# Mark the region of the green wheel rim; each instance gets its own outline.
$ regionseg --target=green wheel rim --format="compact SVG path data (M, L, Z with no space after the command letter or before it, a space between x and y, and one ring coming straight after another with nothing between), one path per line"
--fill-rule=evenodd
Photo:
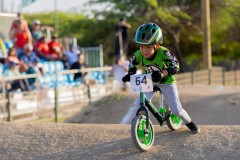
M144 133L144 129L146 128L146 121L145 119L141 119L139 122L137 129L137 132L138 140L142 146L149 147L147 146L151 145L152 139L153 141L153 131L151 125L149 125L149 133L147 134Z
M171 122L176 125L177 125L181 124L181 120L180 117L177 116L173 114L169 117L171 118Z

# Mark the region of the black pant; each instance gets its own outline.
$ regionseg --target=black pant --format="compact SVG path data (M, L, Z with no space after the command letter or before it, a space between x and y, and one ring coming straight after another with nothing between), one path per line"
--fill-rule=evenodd
M29 85L28 80L24 79L22 80L16 80L11 83L11 89L8 91L16 91L17 89L21 89L21 91L30 91L30 89Z
M121 55L120 50L121 49L120 46L119 37L116 37L115 42L115 54L116 56L120 56ZM127 39L122 39L123 54L127 54L127 47L128 49L127 43Z

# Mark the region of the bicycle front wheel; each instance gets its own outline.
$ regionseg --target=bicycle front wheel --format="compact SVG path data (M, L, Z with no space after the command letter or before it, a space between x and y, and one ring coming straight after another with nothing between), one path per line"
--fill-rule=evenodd
M131 135L134 145L141 151L145 151L149 150L152 146L154 142L154 137L155 137L154 133L154 129L151 121L149 119L149 126L147 131L146 129L147 125L146 124L146 116L142 115L137 115L133 120L131 126Z

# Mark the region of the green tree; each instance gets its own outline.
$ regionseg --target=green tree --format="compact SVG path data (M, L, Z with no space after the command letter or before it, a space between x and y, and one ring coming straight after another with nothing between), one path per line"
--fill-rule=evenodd
M132 26L132 28L129 33L129 57L136 51L137 47L133 40L136 29L143 23L152 22L157 23L162 29L164 37L164 46L168 47L177 57L181 63L182 71L190 70L192 65L195 68L199 68L200 64L202 61L202 40L201 17L201 0L145 0L141 1L133 0L91 0L90 4L103 3L107 5L105 10L101 11L97 10L93 11L95 16L91 18L79 13L67 13L57 12L59 24L59 35L62 37L77 37L79 46L96 46L103 43L106 64L111 64L110 54L114 49L114 34L115 36L114 26L120 17L125 17ZM212 0L210 5L211 9L211 30L212 46L213 64L216 65L223 64L233 60L235 61L235 66L239 61L239 51L240 13L240 0ZM36 17L42 21L42 23L54 27L54 15L57 13L51 12L32 15L28 14L24 17L31 23Z
M211 24L212 32L211 30L212 38L212 42L213 62L214 64L218 64L222 63L224 64L232 62L235 62L230 65L230 69L236 68L237 63L239 63L239 53L240 45L239 47L240 35L240 18L239 20L240 14L240 2L239 0L235 1L229 0L214 0L216 1L211 1Z
M104 11L101 16L105 16L107 20L112 14L119 14L120 13L125 16L128 17L138 26L143 23L149 22L153 22L159 25L163 29L164 41L164 45L166 45L173 49L181 65L184 66L183 56L180 43L182 38L181 35L185 36L190 33L197 33L193 36L198 37L195 39L199 39L200 33L199 35L200 29L198 23L199 23L200 15L199 7L200 1L175 0L170 1L168 0L147 0L143 1L129 0L120 0L122 1L114 0L94 0L91 2L100 3L114 3L113 8L113 12L108 14ZM187 34L186 29L188 32Z

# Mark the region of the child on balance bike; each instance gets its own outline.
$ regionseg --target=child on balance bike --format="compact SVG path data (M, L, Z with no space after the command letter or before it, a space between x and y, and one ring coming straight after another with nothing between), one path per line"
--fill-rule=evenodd
M194 123L188 114L183 108L181 104L179 99L178 92L175 79L173 75L179 71L179 63L175 56L166 48L161 45L163 42L163 37L162 32L160 28L157 24L153 23L147 23L140 26L137 30L135 36L135 42L140 45L140 49L135 52L130 59L129 67L128 72L122 79L123 83L124 82L130 81L130 76L136 73L137 69L139 65L144 67L145 73L152 73L152 79L156 86L160 88L168 106L170 107L172 113L178 116L185 122L186 126L190 129L193 134L196 134L200 132L200 128ZM155 92L145 92L146 99L151 99L154 93ZM141 102L138 100L137 105Z

